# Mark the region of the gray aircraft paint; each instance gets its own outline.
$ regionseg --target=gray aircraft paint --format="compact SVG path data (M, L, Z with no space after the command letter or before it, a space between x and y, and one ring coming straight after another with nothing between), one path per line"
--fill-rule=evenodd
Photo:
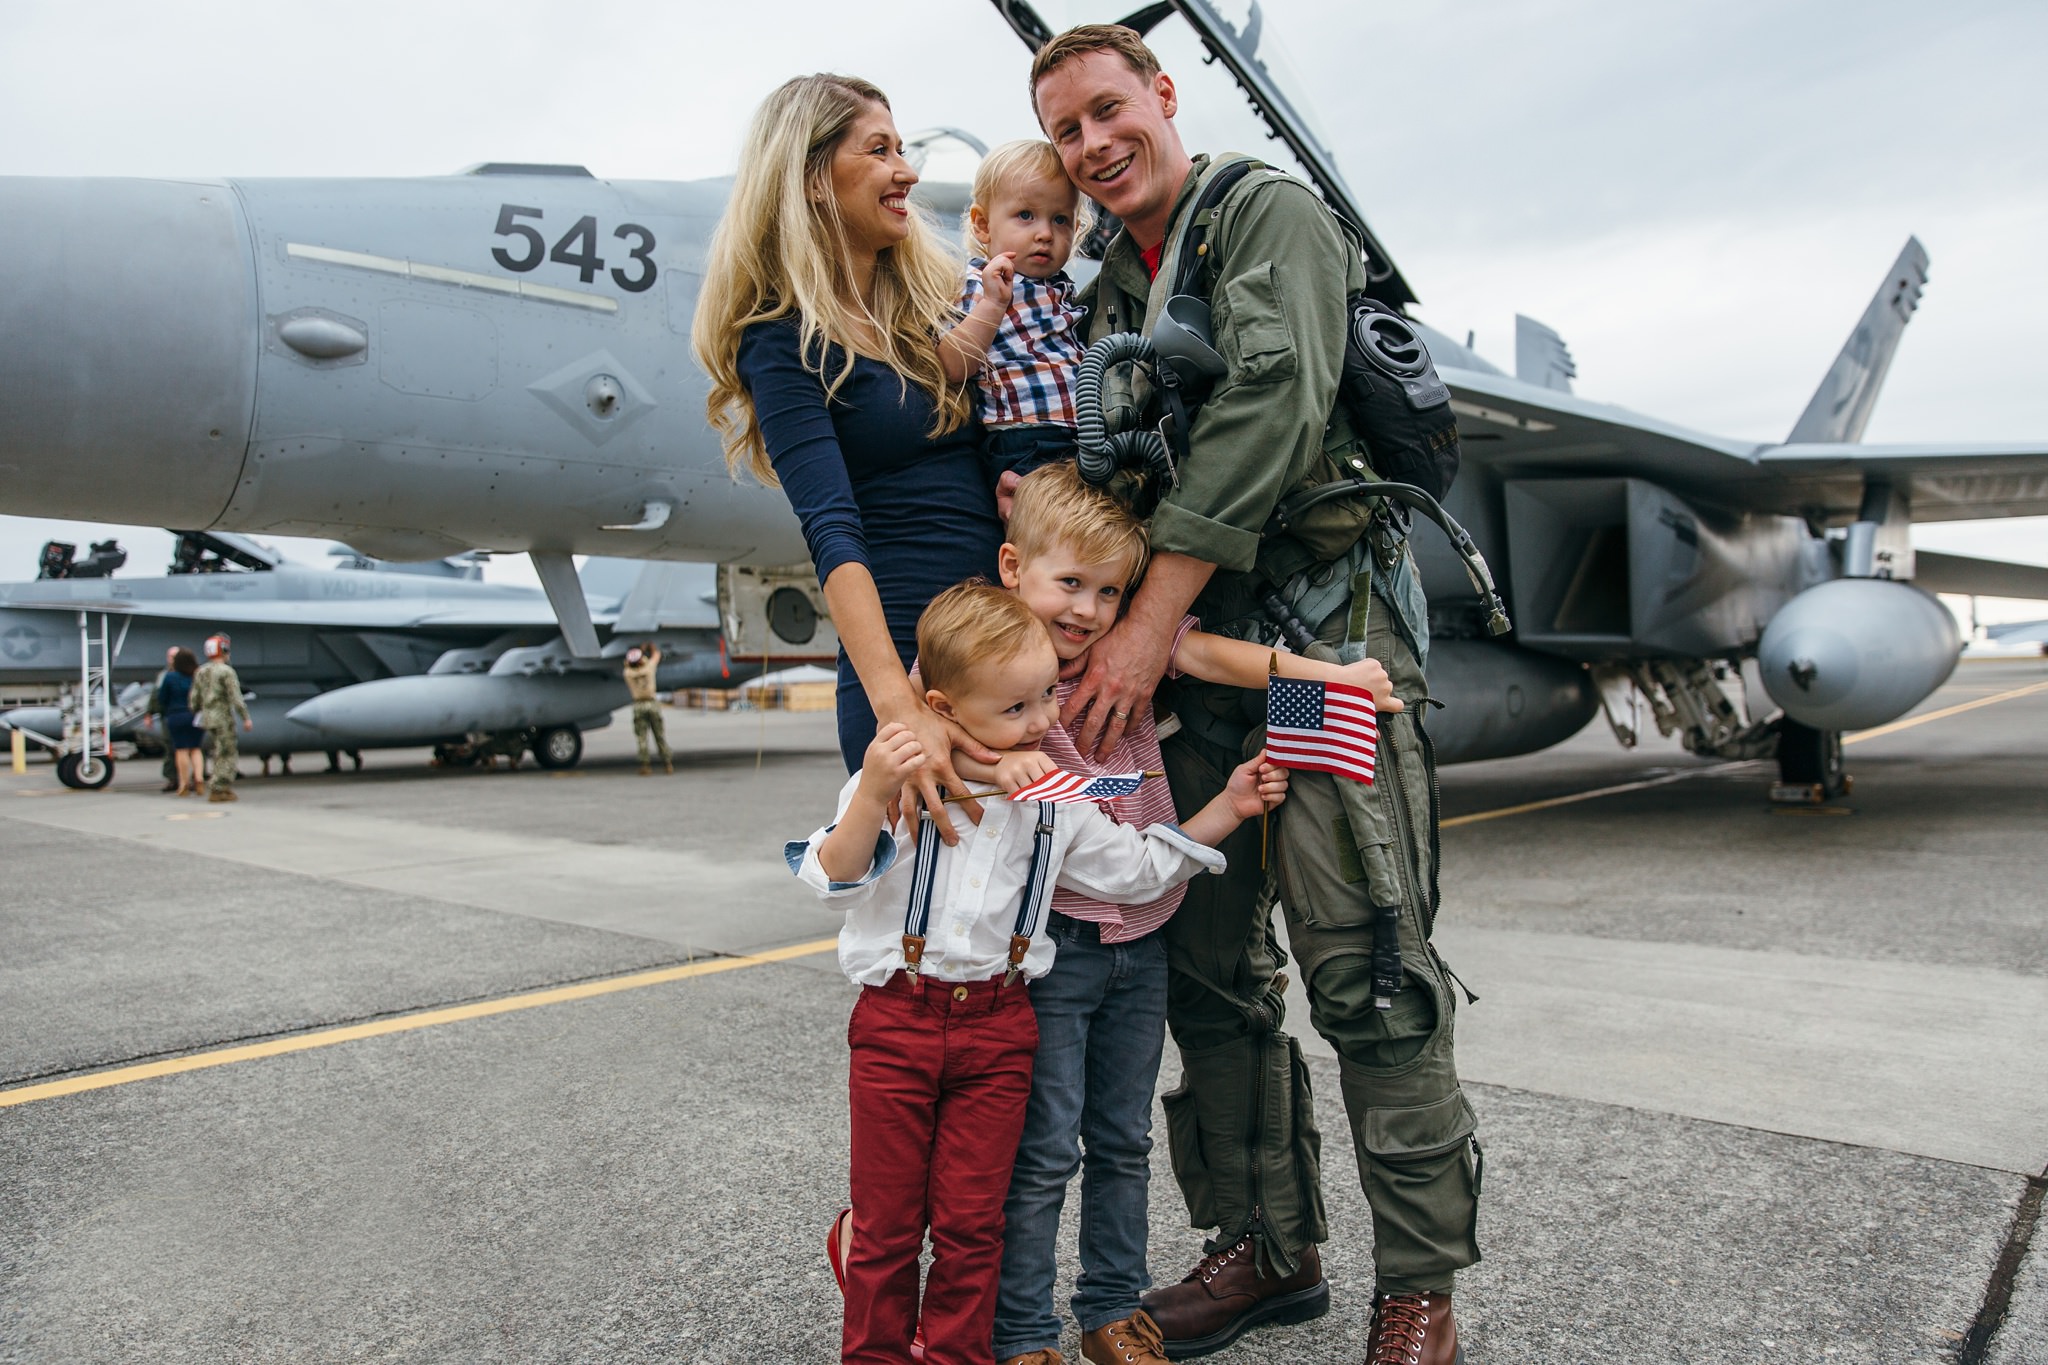
M192 648L215 631L227 631L256 727L242 742L250 753L428 744L476 733L566 725L595 729L629 699L619 662L630 642L658 639L666 655L656 681L664 689L729 686L759 674L759 665L730 662L722 649L711 565L636 564L594 559L583 570L593 618L606 635L600 659L577 659L563 647L550 601L536 589L385 569L316 571L283 564L265 571L0 583L0 691L76 682L79 672L77 613L110 616L114 682L123 690L155 679L170 645ZM21 708L6 717L37 734L55 736L61 723L54 708ZM626 603L634 602L631 626L618 625ZM117 728L116 738L134 738L132 723Z
M703 416L704 381L688 359L687 331L726 182L615 182L527 170L407 181L238 181L225 185L0 180L0 338L0 380L0 393L34 395L0 409L7 512L153 522L163 484L223 528L337 536L387 558L427 558L470 547L779 565L803 559L795 524L780 493L729 481ZM1753 655L1769 620L1800 592L1843 574L1912 572L1895 548L1912 522L2048 514L2048 444L1859 446L1906 313L1912 278L1891 273L1825 382L1790 444L1713 438L1565 391L1511 376L1452 340L1423 327L1459 416L1466 463L1449 505L1487 556L1509 601L1533 605L1522 636L1485 644L1556 684L1524 688L1519 718L1478 669L1447 668L1434 729L1447 750L1474 757L1542 747L1589 709L1595 684L1579 665L1724 663ZM1324 148L1258 57L1258 22L1236 31L1199 0L1173 4L1253 95L1275 134L1300 155L1327 200L1362 230L1386 288L1407 289ZM1472 638L1473 592L1443 541L1424 531L1414 540L1437 631L1449 641ZM1628 605L1596 631L1565 629L1542 606L1554 585L1601 573L1627 574L1602 599ZM178 385L151 370L157 345L143 323L190 340ZM1538 495L1543 481L1593 481L1606 496ZM1565 533L1516 521L1568 502ZM163 215L178 225L167 250L156 236ZM1014 27L1029 6L1001 0Z

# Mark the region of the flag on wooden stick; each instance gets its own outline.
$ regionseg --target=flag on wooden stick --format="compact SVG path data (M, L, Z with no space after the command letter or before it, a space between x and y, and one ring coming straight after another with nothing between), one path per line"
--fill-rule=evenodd
M1294 769L1326 772L1370 784L1374 778L1377 733L1375 704L1369 691L1352 685L1273 677L1269 678L1266 753L1275 764Z

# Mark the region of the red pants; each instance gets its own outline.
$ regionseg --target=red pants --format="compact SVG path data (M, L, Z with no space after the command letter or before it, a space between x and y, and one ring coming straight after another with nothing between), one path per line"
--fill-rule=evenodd
M1004 1221L1003 1207L1030 1089L1038 1026L1022 981L1000 990L996 981L966 984L927 981L920 997L900 973L885 986L864 988L849 1023L853 1243L846 1273L842 1360L850 1365L903 1365L921 1318L929 1365L989 1365ZM928 1228L934 1252L919 1313L919 1262Z

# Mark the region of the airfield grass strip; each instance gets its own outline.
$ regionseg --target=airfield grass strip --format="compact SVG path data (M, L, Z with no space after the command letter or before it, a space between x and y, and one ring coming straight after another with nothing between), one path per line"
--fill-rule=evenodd
M815 955L837 947L836 937L796 944L752 954L710 958L682 965L624 975L273 1039L265 1042L227 1047L0 1091L0 1109L160 1077L556 1004Z

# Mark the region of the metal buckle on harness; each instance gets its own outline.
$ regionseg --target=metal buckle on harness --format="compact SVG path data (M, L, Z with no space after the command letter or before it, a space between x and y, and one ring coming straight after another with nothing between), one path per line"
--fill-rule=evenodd
M1032 940L1028 937L1012 934L1009 946L1008 966L1001 985L1006 988L1013 984L1021 975L1024 961Z

